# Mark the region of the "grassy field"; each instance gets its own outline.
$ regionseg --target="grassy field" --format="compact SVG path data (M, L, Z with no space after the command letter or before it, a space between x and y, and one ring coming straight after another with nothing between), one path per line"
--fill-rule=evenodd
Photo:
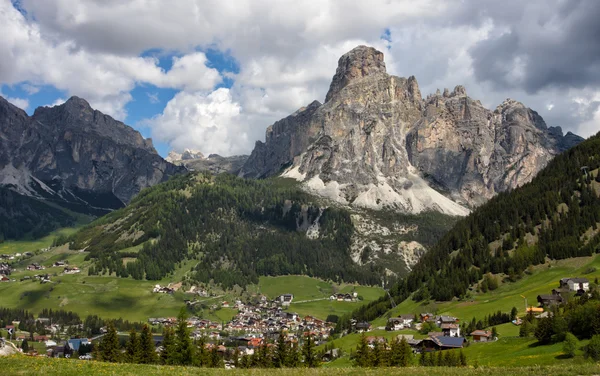
M20 240L16 241L12 240L7 240L1 243L0 244L0 254L7 254L11 255L17 253L32 252L39 249L51 246L55 238L61 235L67 236L74 233L79 229L75 228L64 228L55 231L48 235L42 238L34 240Z
M119 364L61 359L41 358L21 356L12 356L10 357L0 357L0 367L3 375L20 375L43 374L47 376L60 375L79 375L83 374L98 375L138 375L142 374L146 376L159 375L288 375L380 375L384 373L391 376L398 375L432 376L443 375L467 375L505 376L522 375L553 375L557 376L570 375L595 375L600 373L600 366L592 363L575 365L518 367L509 368L495 367L475 367L461 368L429 367L391 368L380 369L340 368L336 369L328 368L308 369L304 368L294 369L262 369L238 370L210 369L187 367Z
M525 312L525 302L521 295L525 296L529 305L537 306L537 294L550 294L552 289L558 287L560 279L566 277L584 277L593 282L596 277L600 278L600 255L593 256L546 262L546 264L535 267L531 275L525 274L523 278L514 283L504 283L496 290L483 294L474 294L472 301L458 301L438 303L432 303L426 306L408 299L386 314L373 322L374 326L385 325L387 318L405 313L418 313L436 310L438 314L446 314L458 317L462 320L469 320L474 317L480 319L487 315L497 311L508 312L516 306L522 316Z
M257 292L264 294L271 299L285 293L290 293L294 295L294 299L288 310L295 312L301 315L311 315L324 320L328 315L333 314L340 316L350 312L364 304L380 297L384 292L382 288L347 284L337 285L333 283L305 276L280 276L276 277L260 277ZM355 302L344 302L330 301L329 298L332 294L337 292L344 293L350 293L355 292L364 299L363 301Z

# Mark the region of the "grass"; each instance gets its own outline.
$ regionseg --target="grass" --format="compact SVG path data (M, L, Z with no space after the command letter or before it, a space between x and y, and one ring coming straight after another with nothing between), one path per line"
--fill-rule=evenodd
M328 368L308 369L304 368L292 369L263 369L237 370L211 369L188 367L120 364L86 361L20 356L12 356L10 357L0 357L0 365L3 375L19 375L42 374L46 376L63 375L80 375L84 374L101 375L138 375L142 374L146 376L159 375L270 375L377 375L384 373L388 375L414 375L418 376L457 375L515 376L535 374L540 375L592 375L600 373L600 366L592 363L560 366L539 366L506 368L498 367L458 368L432 367L388 368L384 369L336 368Z
M11 254L30 252L51 246L55 238L61 235L68 236L76 232L79 228L63 228L53 232L46 236L35 240L7 240L1 243L0 244L0 254Z
M525 314L525 301L521 295L526 297L528 305L537 306L537 296L541 294L549 294L553 288L558 288L560 278L577 276L587 278L591 281L600 276L600 254L595 256L574 258L564 260L550 261L535 267L531 275L525 274L523 278L513 283L502 283L498 289L484 294L475 294L470 301L458 301L434 303L424 306L410 299L406 300L380 318L373 321L373 326L385 325L387 318L405 313L419 313L429 311L435 311L439 314L446 314L455 316L464 321L473 318L481 319L485 316L498 311L509 312L513 307L517 307L520 316Z
M293 276L264 277L260 277L257 291L264 294L271 299L286 293L290 293L294 295L294 299L288 310L295 312L301 315L311 315L321 319L326 319L328 315L333 314L340 316L350 312L364 304L377 299L384 294L383 289L377 287L363 286L348 284L337 285L333 283L305 276L291 275ZM358 302L344 302L330 301L329 297L335 292L350 293L355 292L364 299Z

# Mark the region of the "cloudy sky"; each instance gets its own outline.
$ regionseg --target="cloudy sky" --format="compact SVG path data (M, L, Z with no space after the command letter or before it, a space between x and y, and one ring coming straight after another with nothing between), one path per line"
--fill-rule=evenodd
M406 77L415 74L424 95L463 84L468 94L493 109L507 97L517 99L540 113L549 124L587 137L600 129L600 1L518 0L420 0L305 0L174 0L0 0L0 94L30 113L38 106L59 104L74 94L88 100L92 106L138 129L145 137L152 137L160 153L188 148L225 155L249 153L257 139L263 140L266 126L316 99L323 101L340 56L361 43L383 50L389 73Z

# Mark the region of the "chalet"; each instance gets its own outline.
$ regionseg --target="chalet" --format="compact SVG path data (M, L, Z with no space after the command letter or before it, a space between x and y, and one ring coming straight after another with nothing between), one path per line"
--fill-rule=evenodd
M567 288L571 291L580 293L589 291L589 280L585 278L564 278L560 280L560 288Z
M165 293L172 294L174 291L174 289L167 287L163 287L159 285L155 285L154 289L153 287L153 292L156 293Z
M329 362L333 360L338 358L340 356L340 352L338 348L334 348L336 349L332 349L326 352L322 355L321 360L324 362Z
M45 269L44 267L36 263L33 263L27 266L27 270L41 270Z
M0 275L0 282L8 282L11 280L5 275Z
M53 267L62 267L66 265L66 262L64 261L56 261L53 265Z
M440 316L436 317L436 323L438 327L440 327L444 324L456 324L458 321L458 319L454 317L441 315L443 316Z
M421 313L420 316L420 321L423 323L428 321L434 317L434 315L430 313Z
M38 336L34 336L34 338L33 338L35 342L44 342L48 341L48 337L44 335L36 335Z
M64 268L63 273L66 274L73 274L80 273L80 269L78 267L74 266L70 267L68 266Z
M222 307L225 308L229 308L229 302L225 301L222 302Z
M458 324L454 324L444 323L439 327L442 329L442 333L446 336L455 337L460 337L460 328Z
M11 266L7 263L0 263L0 274L7 276L11 274L12 270Z
M285 294L278 296L275 300L275 302L285 306L289 306L293 300L293 294Z
M357 323L356 323L355 327L358 332L365 332L370 330L372 325L367 322L359 322Z
M563 298L559 295L556 295L553 294L549 295L538 295L537 298L538 303L543 307L547 307L555 305L557 305L563 302Z
M72 338L67 341L67 345L70 350L75 351L79 351L79 350L82 345L86 346L91 344L91 342L89 342L87 338Z
M492 340L492 335L491 331L481 330L475 330L470 334L472 337L473 342L487 342L491 340Z
M387 342L386 341L385 337L371 336L367 336L365 339L369 347L372 348L374 347L375 343L377 343L381 345L383 345Z
M452 349L461 348L464 346L465 339L462 337L436 336L430 337L422 341L425 351L444 350L448 350Z
M409 314L403 314L398 317L392 318L391 317L388 321L391 330L399 330L410 327L414 319L414 316Z

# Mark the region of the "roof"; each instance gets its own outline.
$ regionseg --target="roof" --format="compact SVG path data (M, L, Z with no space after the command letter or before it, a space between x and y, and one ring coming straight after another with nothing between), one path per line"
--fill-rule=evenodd
M410 320L408 319L412 320L414 319L414 315L410 314L402 314L398 317L405 320Z
M562 297L558 295L538 295L537 299L540 300L558 300L562 301Z
M438 337L431 337L432 340L438 345L444 347L450 347L459 348L463 346L465 339L462 337L436 336Z
M456 324L452 324L444 323L441 325L441 329L457 329L458 327L458 325Z
M575 283L589 283L589 280L585 278L568 278L565 280L570 281L571 281Z
M491 336L491 332L490 331L480 330L475 330L469 335L474 336L480 336L489 337Z

